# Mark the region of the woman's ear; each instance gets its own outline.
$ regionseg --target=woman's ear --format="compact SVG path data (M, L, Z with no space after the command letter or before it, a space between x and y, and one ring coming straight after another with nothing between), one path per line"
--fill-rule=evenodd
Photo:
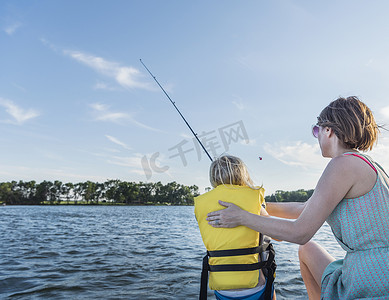
M335 134L332 128L328 127L325 127L324 130L324 134L328 137L330 138L331 137L334 135L335 135Z

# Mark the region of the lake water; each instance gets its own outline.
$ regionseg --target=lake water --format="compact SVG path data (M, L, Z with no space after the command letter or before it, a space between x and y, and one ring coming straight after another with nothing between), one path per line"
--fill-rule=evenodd
M0 206L0 299L198 299L198 294L202 261L205 251L193 212L193 207L145 206L63 206ZM283 242L274 242L277 264L276 290L278 299L307 299L305 288L300 275L297 252L298 246ZM333 238L328 226L324 225L314 238L327 248L337 259L345 254ZM215 299L211 290L208 291L209 299Z

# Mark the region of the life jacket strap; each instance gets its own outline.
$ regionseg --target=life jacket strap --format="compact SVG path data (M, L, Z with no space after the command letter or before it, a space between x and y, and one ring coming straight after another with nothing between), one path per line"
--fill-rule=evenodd
M208 280L209 262L209 258L208 254L204 256L203 260L201 277L200 290L199 299L202 300L207 300L207 292Z
M257 247L239 249L221 250L211 251L207 251L208 256L211 257L217 257L234 256L247 255L265 252L268 245L268 243L263 243L263 244Z
M267 281L265 289L265 299L272 299L272 289L275 276L276 264L274 259L275 255L275 252L271 243L265 243L257 247L241 249L224 250L212 251L207 251L207 254L204 256L201 277L201 282L199 300L206 300L207 298L208 275L208 271L215 272L238 271L249 271L263 269L267 271ZM218 257L233 256L253 254L257 253L261 253L264 251L268 251L269 254L267 259L268 260L252 264L236 264L214 265L209 265L209 257Z
M245 264L233 264L213 265L209 265L209 271L214 272L219 272L238 271L252 271L261 269L266 266L266 262L259 262L261 263Z
M269 254L268 258L266 262L266 267L263 268L267 271L266 277L267 275L267 280L265 290L264 299L273 299L273 285L276 275L275 271L277 266L275 262L275 252L273 246L269 243L268 247L267 247Z

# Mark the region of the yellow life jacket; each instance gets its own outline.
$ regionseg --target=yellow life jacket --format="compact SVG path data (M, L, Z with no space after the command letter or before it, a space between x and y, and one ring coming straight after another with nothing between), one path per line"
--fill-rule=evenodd
M206 219L208 213L225 208L218 203L218 199L226 202L230 202L249 212L260 215L261 204L264 202L264 189L262 188L255 190L247 186L227 185L219 185L214 189L195 198L195 214L199 225L200 231L204 244L208 251L227 250L257 247L259 244L259 233L245 226L240 226L233 228L215 228L209 225ZM210 271L209 278L209 287L213 290L222 290L246 288L253 288L258 284L259 274L259 270L251 270L253 271L215 272ZM251 264L258 263L258 253L236 256L216 257L209 257L209 265Z

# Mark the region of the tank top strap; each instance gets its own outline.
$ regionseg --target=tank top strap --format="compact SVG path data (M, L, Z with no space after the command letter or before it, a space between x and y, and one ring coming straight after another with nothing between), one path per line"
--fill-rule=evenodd
M377 168L374 165L376 164L367 156L359 153L351 152L347 152L349 153L344 153L344 155L351 155L357 157L358 157L364 161L378 174Z
M366 156L369 160L376 168L378 172L381 181L387 188L389 191L389 176L381 165L368 156L367 155L363 155Z
M379 167L378 168L382 171L382 174L383 172L386 176L385 180L389 183L389 176L386 172L381 165L375 162L375 165Z

